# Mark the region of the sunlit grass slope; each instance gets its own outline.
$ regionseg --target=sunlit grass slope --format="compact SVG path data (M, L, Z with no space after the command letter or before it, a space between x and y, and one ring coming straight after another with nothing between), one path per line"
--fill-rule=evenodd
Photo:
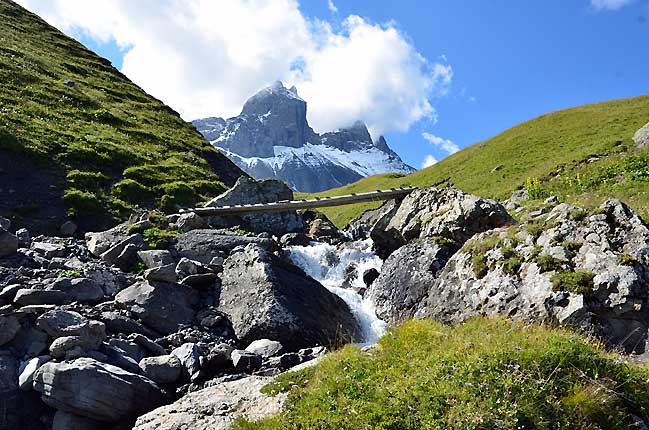
M239 421L235 429L272 429L391 430L500 429L504 430L545 429L633 429L634 416L649 419L649 372L644 368L629 364L618 356L607 353L591 341L565 330L502 320L475 319L454 328L429 321L411 321L380 339L380 347L368 354L351 345L328 356L316 367L282 376L263 390L270 393L289 392L289 398L283 414L255 423Z
M316 194L322 196L336 195L409 185L422 187L450 183L463 190L486 197L507 199L514 190L524 187L527 178L539 178L546 194L556 194L566 200L593 205L613 196L626 201L646 218L649 213L649 150L633 150L632 135L649 120L649 95L639 97L616 100L576 107L547 114L513 127L494 137L450 156L429 168L421 170L407 176L390 174L373 176L343 187ZM377 206L365 204L322 209L338 226L343 226L368 208Z

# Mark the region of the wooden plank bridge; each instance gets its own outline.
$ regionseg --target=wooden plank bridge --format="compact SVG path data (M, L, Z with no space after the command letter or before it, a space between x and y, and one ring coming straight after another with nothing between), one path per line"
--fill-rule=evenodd
M365 202L383 201L408 195L417 188L397 188L388 190L379 190L371 192L358 193L340 196L326 197L317 197L313 199L306 200L287 200L275 202L212 207L206 207L186 209L181 210L180 213L194 212L200 215L209 216L223 216L259 212L276 212L291 211L301 209L310 209L344 205Z

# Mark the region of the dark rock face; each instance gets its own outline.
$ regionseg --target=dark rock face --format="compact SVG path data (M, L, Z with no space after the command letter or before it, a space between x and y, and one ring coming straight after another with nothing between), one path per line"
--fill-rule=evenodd
M298 96L295 88L286 89L280 81L253 96L246 102L240 115L226 120L219 118L209 118L193 121L194 125L212 144L223 151L241 168L255 178L276 178L285 181L296 190L310 192L319 191L347 184L370 174L394 171L409 173L415 170L402 162L396 153L389 148L382 136L374 143L365 124L358 122L345 129L319 135L312 130L306 119L307 104ZM367 155L370 151L373 166L368 166Z
M120 292L115 298L115 302L122 307L126 307L148 327L162 334L170 334L176 332L181 324L188 324L193 320L195 313L194 307L198 302L199 298L197 292L190 288L179 284L159 283L151 283L147 281L142 281Z
M101 421L115 422L135 416L139 413L150 410L162 404L165 397L159 388L147 378L127 372L117 367L88 358L81 358L72 362L56 363L51 362L44 365L37 371L34 381L34 389L41 393L46 404L61 411Z
M449 245L441 245L430 239L415 241L404 246L395 251L385 262L380 274L367 290L366 295L375 304L377 316L392 325L397 325L413 317L419 304L426 296L437 276L453 253L453 247Z
M252 179L241 177L232 188L220 196L210 201L206 206L213 207L257 203L268 203L289 200L293 200L293 191L282 181L269 179L257 181ZM258 233L265 232L280 235L304 230L304 223L301 216L294 211L272 213L267 212L228 217L212 217L209 223L224 227L229 227L238 225L248 230Z
M295 350L303 347L317 345L327 345L360 338L359 327L344 301L327 290L316 281L306 275L298 268L258 247L250 246L243 252L236 253L227 259L224 267L222 288L219 308L230 316L236 335L242 343L247 344L256 339L271 338L280 342L289 350Z
M6 230L0 227L0 257L8 256L13 254L18 250L19 241L17 237Z
M187 233L181 234L177 239L173 249L179 257L183 257L206 264L209 264L214 258L221 257L235 248L241 246L245 246L249 244L254 244L262 247L266 249L273 249L276 245L272 240L253 237L249 237L232 234L224 234L214 230L194 230Z

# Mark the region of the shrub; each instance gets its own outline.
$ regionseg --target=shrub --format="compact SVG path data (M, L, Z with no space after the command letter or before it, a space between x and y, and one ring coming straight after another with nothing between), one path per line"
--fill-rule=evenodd
M133 202L142 202L147 201L153 198L154 194L152 189L143 185L136 181L131 179L125 179L113 185L111 192L115 197Z
M553 291L567 291L579 294L587 294L593 289L594 285L593 280L596 274L589 272L559 272L552 276L551 280L553 287Z
M539 268L541 273L552 271L559 271L563 266L564 262L554 257L544 254L536 257L535 261Z
M481 279L485 277L488 273L489 269L486 263L487 260L485 254L475 254L472 258L472 263L473 271L477 279Z
M540 182L539 178L527 178L525 185L525 189L526 189L531 200L541 199L547 196L547 192L543 188Z
M636 259L632 256L628 254L621 254L617 257L619 265L628 266L634 266L638 264L638 260Z
M81 191L76 189L70 189L66 190L62 199L63 203L79 215L88 215L95 214L101 211L102 207L101 199L96 195L94 193Z
M145 242L150 249L167 249L169 246L171 241L177 237L181 233L176 230L165 230L155 227L143 231L143 235Z
M390 332L379 341L380 346L369 354L354 346L348 346L327 356L315 367L281 375L262 391L269 393L289 393L284 409L279 415L256 422L239 419L233 429L287 429L354 430L358 429L425 430L459 429L464 430L574 429L593 430L632 428L632 414L646 421L649 416L649 370L607 353L595 342L566 330L496 319L477 318L454 327L431 321L410 321Z
M509 274L514 275L519 273L522 264L522 260L518 257L514 256L509 258L504 262L503 267L503 272Z

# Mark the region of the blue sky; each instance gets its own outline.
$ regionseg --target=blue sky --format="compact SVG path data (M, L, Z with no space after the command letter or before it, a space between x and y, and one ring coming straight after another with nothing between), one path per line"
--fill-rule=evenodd
M592 0L605 8L596 8L587 0L558 0L518 1L512 0L414 1L361 0L335 1L335 13L326 0L310 0L299 3L299 10L306 19L326 21L336 33L350 14L360 16L368 23L394 28L430 64L439 63L452 68L452 79L444 96L433 90L427 97L436 113L408 119L408 131L389 131L385 134L389 144L412 166L420 167L425 157L430 155L439 160L448 155L449 140L461 148L486 139L516 124L546 112L581 104L649 93L649 0ZM120 68L129 44L123 41L121 50L115 42L123 36L98 36L91 31L70 27L67 31ZM439 137L438 142L445 141L447 145L432 145L423 137L423 133ZM228 76L211 73L210 79L228 81ZM140 76L135 81L148 89L142 81L145 77ZM211 115L224 115L215 108ZM34 6L29 9L47 14ZM280 77L265 76L266 81ZM388 115L397 110L385 109Z

